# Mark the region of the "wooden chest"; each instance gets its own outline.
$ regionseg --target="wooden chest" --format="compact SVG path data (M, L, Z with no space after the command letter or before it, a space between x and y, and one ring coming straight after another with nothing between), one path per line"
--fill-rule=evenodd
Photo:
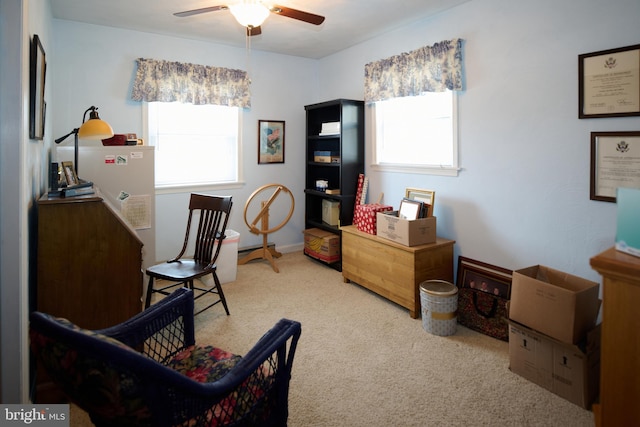
M421 306L419 291L419 285L426 280L438 279L453 282L453 248L455 241L437 237L436 243L410 247L399 244L387 239L359 231L355 226L346 226L341 228L342 234L342 272L345 283L354 282L408 309L411 317L419 318Z

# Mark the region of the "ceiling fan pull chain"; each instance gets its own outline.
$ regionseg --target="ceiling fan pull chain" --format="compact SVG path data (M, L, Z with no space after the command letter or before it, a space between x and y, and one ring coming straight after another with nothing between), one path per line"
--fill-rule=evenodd
M246 66L247 74L249 78L249 82L251 82L252 71L251 70L251 38L249 32L247 32L245 37L246 39Z

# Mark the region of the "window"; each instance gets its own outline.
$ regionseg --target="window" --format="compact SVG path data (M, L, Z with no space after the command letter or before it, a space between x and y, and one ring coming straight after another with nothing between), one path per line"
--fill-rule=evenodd
M458 166L458 154L456 108L456 98L453 91L429 92L421 96L397 98L375 102L373 114L373 168L380 170L457 176Z
M147 123L149 144L155 146L155 182L156 188L199 186L208 186L239 183L240 177L240 108L212 105L197 105L180 103L152 102L147 104Z

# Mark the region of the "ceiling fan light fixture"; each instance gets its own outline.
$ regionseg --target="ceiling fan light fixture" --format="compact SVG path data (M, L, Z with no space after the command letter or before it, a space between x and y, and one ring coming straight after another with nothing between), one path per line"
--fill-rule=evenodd
M231 5L228 6L235 19L244 27L259 27L269 15L270 11L266 6L259 1L253 0L245 0L240 3Z

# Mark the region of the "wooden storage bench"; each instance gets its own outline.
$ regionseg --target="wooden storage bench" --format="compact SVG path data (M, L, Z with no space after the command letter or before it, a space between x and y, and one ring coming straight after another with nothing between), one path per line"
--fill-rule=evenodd
M377 236L362 232L354 225L342 227L342 273L345 283L354 282L408 309L411 317L416 318L420 317L421 306L419 286L425 280L438 279L453 282L453 248L455 241L437 237L436 243L409 247Z

